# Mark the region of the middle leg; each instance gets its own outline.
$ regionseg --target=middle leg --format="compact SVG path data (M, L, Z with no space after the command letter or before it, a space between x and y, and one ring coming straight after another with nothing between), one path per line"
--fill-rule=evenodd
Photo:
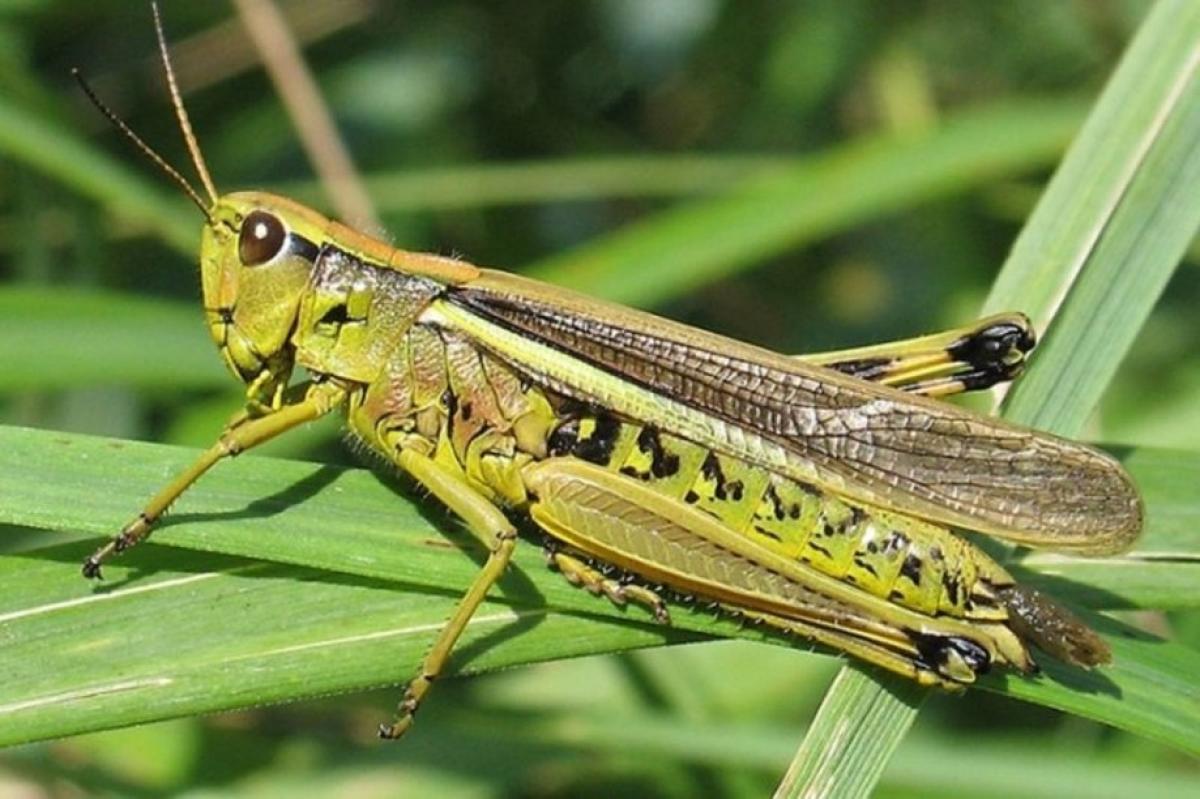
M411 727L418 708L434 682L447 665L452 649L490 589L505 571L515 547L517 532L505 515L492 503L473 489L463 478L428 457L410 449L400 451L398 462L402 468L466 523L470 531L489 548L488 558L422 662L419 674L407 686L393 722L380 727L379 734L381 738L394 739L400 737Z
M616 605L624 607L631 600L648 608L659 623L670 625L670 615L665 601L653 590L643 585L625 582L607 576L582 559L563 551L556 544L548 544L545 549L548 565L560 572L569 583L587 589L592 594L605 596Z

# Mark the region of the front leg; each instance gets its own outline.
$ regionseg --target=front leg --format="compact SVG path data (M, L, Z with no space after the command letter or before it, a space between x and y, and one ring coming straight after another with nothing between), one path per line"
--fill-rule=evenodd
M154 524L177 499L208 470L222 459L236 455L303 424L321 417L340 405L346 397L345 389L335 384L324 382L303 385L303 395L299 400L262 415L248 409L234 417L216 442L187 469L157 494L132 521L125 525L119 534L85 560L82 571L86 578L101 578L102 561L145 540L151 533Z
M397 459L399 465L467 524L469 530L490 550L485 564L459 603L453 615L443 628L422 663L420 673L407 686L393 723L380 726L379 734L381 738L392 739L400 737L412 726L415 714L434 681L444 669L455 644L490 589L500 578L511 558L515 545L517 533L510 521L494 504L471 487L464 478L413 449L402 449Z

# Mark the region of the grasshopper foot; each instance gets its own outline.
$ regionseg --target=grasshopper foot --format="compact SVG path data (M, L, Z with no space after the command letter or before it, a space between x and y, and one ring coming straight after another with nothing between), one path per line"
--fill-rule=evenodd
M413 717L409 716L390 724L380 724L378 730L378 738L386 740L395 740L400 738L411 728L413 721Z
M84 561L81 571L83 576L88 579L103 580L101 564L101 559L97 554L93 554Z
M92 579L103 579L102 572L102 563L114 554L118 554L136 545L148 535L155 518L143 512L133 521L124 527L120 533L86 559L82 566L82 573L85 578Z
M403 736L413 725L416 712L424 696L432 685L435 677L427 673L423 673L412 681L407 687L403 696L397 708L395 720L390 724L380 724L378 731L379 738L387 740L394 740Z
M656 593L646 586L625 582L608 577L579 558L561 551L551 546L546 548L546 556L549 565L560 572L569 583L585 589L594 595L607 597L613 604L623 608L630 600L645 607L654 615L655 620L664 625L670 625L670 615L665 601Z

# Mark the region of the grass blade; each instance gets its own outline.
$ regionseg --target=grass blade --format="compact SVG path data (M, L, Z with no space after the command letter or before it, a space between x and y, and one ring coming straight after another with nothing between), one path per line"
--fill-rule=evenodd
M915 718L926 692L914 683L847 667L841 669L835 678L776 792L775 797L848 796L868 796L881 777L890 758L877 756L880 751L890 752L900 744Z
M78 562L97 542L90 540L0 558L0 629L5 637L5 681L0 686L0 741L13 742L386 684L404 677L477 570L479 554L470 536L402 498L370 472L250 456L223 464L183 498L152 542L114 563L103 586L90 586L78 576ZM91 536L107 535L124 523L133 509L195 455L195 450L0 426L0 523ZM621 611L573 587L546 569L537 547L522 545L512 570L484 611L473 637L456 662L465 671L712 636L764 639L760 634L701 612L673 611L673 629L659 628L640 607ZM1187 670L1200 669L1200 653L1172 643L1115 640L1124 671L1106 672L1116 690L1156 713L1114 715L1114 697L1070 691L1055 681L1078 678L1068 673L1037 681L989 682L987 688L1056 706L1071 700L1073 713L1101 718L1181 748L1200 752L1200 702L1180 701L1198 691ZM1180 484L1172 502L1200 514L1200 498ZM153 624L154 635L137 634L137 626Z
M1200 225L1200 205L1193 201L1193 190L1200 176L1200 71L1200 5L1184 0L1163 0L1154 7L1021 235L988 300L986 309L1019 308L1030 314L1044 334L1033 361L1038 365L1013 387L1006 402L1007 417L1070 437L1078 434Z

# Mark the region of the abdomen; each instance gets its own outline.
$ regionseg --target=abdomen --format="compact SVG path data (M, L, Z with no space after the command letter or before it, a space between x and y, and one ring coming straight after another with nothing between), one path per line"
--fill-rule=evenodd
M913 518L851 502L817 487L792 480L649 427L601 413L573 413L568 404L564 418L549 438L548 455L578 457L638 482L669 499L697 508L761 547L883 599L929 615L945 615L968 619L1003 620L1006 616L992 589L1012 583L1011 578L982 552L942 527Z

